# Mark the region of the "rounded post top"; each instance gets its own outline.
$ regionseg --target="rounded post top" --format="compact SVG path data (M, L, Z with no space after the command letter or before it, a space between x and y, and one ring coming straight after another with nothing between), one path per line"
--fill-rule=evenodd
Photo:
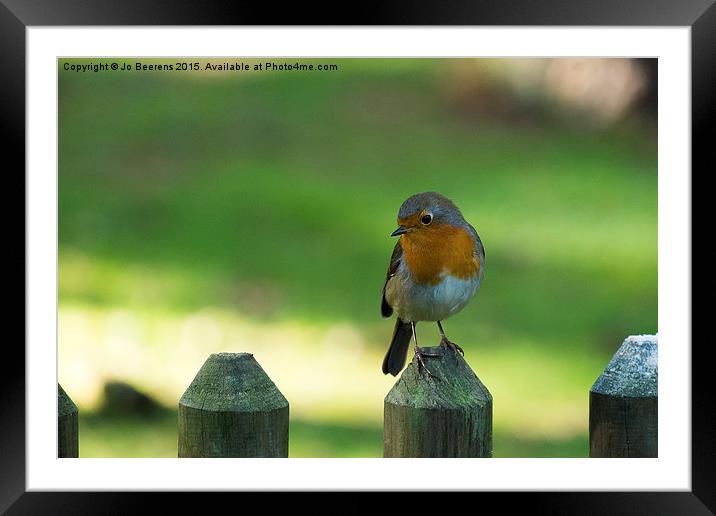
M180 399L179 404L184 406L207 411L230 412L252 412L273 410L287 407L289 403L250 353L229 353L223 352L210 355Z
M467 409L477 406L483 406L492 402L492 396L461 355L439 347L422 348L426 353L439 355L435 357L424 356L425 364L437 378L433 378L423 370L418 371L417 359L413 359L385 398L385 402L398 405L403 405L419 409Z
M605 369L591 388L591 392L605 395L625 397L658 397L658 335L638 335L627 337L612 358Z

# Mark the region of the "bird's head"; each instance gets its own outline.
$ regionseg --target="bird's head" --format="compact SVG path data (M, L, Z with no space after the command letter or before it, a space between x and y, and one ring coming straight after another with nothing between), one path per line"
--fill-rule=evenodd
M397 219L398 227L390 236L406 235L406 237L429 234L438 231L446 226L461 226L466 223L460 211L454 203L442 194L435 192L425 192L413 195L404 201L399 210Z

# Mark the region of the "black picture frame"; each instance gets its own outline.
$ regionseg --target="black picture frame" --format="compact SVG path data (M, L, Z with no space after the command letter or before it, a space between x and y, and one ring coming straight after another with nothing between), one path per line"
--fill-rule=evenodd
M426 2L388 2L355 4L335 10L298 4L279 8L271 3L253 4L221 1L149 0L0 0L0 111L5 135L1 142L4 165L5 178L19 178L25 166L25 86L26 28L33 26L132 25L367 25L654 26L682 26L691 28L692 113L692 194L700 194L693 186L693 179L710 173L716 158L711 136L716 124L716 8L713 0L489 0L449 0ZM526 503L531 512L554 514L716 514L716 419L712 408L714 391L707 356L712 343L695 335L697 315L705 311L705 306L692 302L692 492L622 492L474 493L470 495L498 502L502 512ZM25 352L18 339L5 338L3 387L0 395L0 511L9 514L112 514L141 512L149 507L147 497L158 498L164 512L192 507L186 493L134 493L26 492L25 405ZM703 290L715 283L706 268L706 260L712 261L716 256L710 249L700 253L692 252L692 275L703 270L708 281L696 284ZM6 188L6 207L13 196L24 197L24 180L17 189ZM196 496L243 496L247 494L201 493ZM405 496L394 509L405 508L411 498ZM694 245L700 242L699 234L693 226ZM703 220L694 213L693 224ZM707 229L705 240L714 240ZM26 258L23 244L23 271Z

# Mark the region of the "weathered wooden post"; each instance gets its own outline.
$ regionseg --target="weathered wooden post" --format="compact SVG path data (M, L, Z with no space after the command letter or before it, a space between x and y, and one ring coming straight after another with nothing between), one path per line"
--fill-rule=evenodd
M590 434L590 457L658 457L658 341L656 335L628 336L590 390L589 430Z
M425 357L426 365L438 379L431 377L424 371L419 372L416 358L411 362L384 400L384 457L492 457L492 395L461 356L440 347L424 348L429 353L437 353L440 357Z
M178 420L178 457L288 457L289 403L250 353L219 353L210 355L179 401Z
M78 409L74 403L58 382L58 458L77 458L79 454L78 423Z

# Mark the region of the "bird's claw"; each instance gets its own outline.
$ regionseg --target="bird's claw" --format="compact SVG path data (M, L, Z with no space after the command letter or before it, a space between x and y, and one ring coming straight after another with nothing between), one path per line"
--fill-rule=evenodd
M423 359L423 356L427 356L436 357L440 355L436 353L428 353L423 351L423 349L416 346L415 349L415 356L417 360L418 366L418 372L420 372L423 368L429 376L439 381L441 379L431 372L426 365Z
M464 351L460 346L453 342L449 340L444 336L442 338L441 336L440 346L444 348L445 349L450 349L455 353L459 352L463 357L464 355Z

